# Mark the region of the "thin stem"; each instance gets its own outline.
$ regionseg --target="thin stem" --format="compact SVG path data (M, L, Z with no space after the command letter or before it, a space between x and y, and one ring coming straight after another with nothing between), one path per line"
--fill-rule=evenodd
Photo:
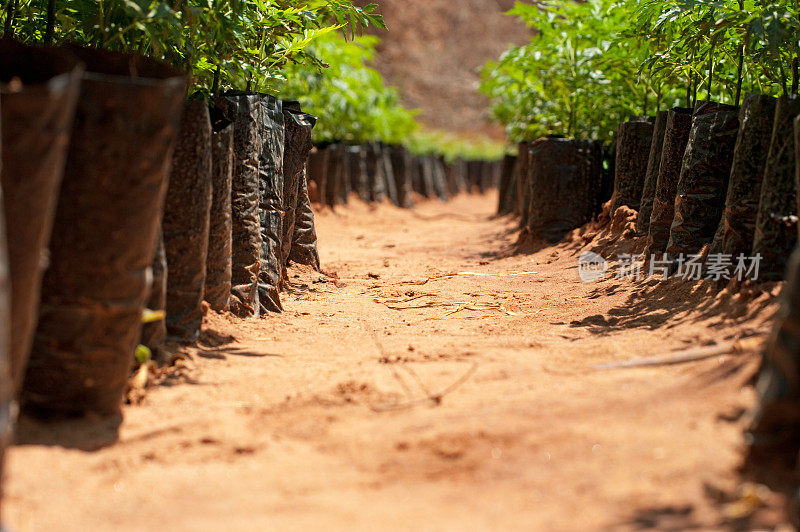
M217 65L214 75L213 85L212 90L212 95L217 98L219 91L219 86L221 69L220 65Z
M713 63L715 44L715 40L712 40L711 47L709 52L708 61L708 80L707 97L707 101L711 101L712 99L713 76L714 70L714 63Z
M7 11L6 18L4 26L4 36L11 38L14 36L13 22L15 17L18 4L18 0L9 0L7 6Z
M739 107L741 98L741 93L743 81L744 52L744 43L741 43L739 50L738 65L737 78L737 82L735 96L735 106Z
M44 37L44 45L51 45L53 40L53 36L55 27L55 10L56 12L55 0L49 0L47 8L47 22L46 29Z
M795 56L792 63L792 72L793 76L792 81L792 86L791 90L792 94L796 96L798 93L798 85L800 82L800 68L798 64L798 56Z

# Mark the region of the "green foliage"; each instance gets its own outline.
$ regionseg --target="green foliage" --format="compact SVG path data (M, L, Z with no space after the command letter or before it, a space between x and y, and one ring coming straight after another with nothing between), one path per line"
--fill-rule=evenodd
M316 40L308 49L328 67L323 69L309 65L295 64L286 66L287 83L280 89L283 99L299 99L305 111L319 116L314 138L319 141L343 141L358 143L379 140L389 143L400 143L418 128L414 111L407 110L400 103L396 89L386 86L380 73L367 65L373 59L379 38L371 36L360 36L348 42L337 34L331 33Z
M283 70L291 63L321 64L307 48L315 38L341 29L352 34L369 25L385 28L382 17L375 13L376 3L358 8L349 0L84 0L46 2L42 0L7 0L1 16L4 33L28 42L74 42L115 50L135 52L165 60L192 73L198 89L208 92L218 87L250 88L256 90L268 90L283 78Z
M449 163L457 159L472 160L497 160L503 157L505 153L505 144L481 136L477 137L466 137L452 134L442 131L434 131L428 130L418 132L410 136L404 143L411 153L419 155L442 154Z
M609 139L618 124L631 115L650 113L676 104L691 105L700 97L737 104L743 92L753 91L770 93L797 91L797 58L800 51L800 8L795 0L624 0L616 5L610 0L590 0L580 3L569 0L546 0L535 5L518 2L509 14L517 16L538 31L529 44L509 50L497 62L488 64L483 71L482 91L493 99L493 112L496 119L504 124L512 140L526 140L548 134Z

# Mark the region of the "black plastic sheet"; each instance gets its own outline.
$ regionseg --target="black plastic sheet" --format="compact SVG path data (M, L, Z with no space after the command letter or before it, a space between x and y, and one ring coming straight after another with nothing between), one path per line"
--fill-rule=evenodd
M795 182L796 166L793 135L795 118L800 114L800 96L781 96L777 102L769 153L762 182L758 213L756 221L752 253L761 255L760 268L760 279L767 281L781 279L789 257L797 241L797 192Z
M212 197L208 245L208 252L204 298L211 309L222 312L229 311L232 285L232 205L231 198L234 163L233 156L234 125L225 120L215 124L211 142L212 148Z
M661 162L664 137L667 123L668 111L659 111L656 116L653 131L652 140L648 157L646 170L641 199L640 198L636 227L637 233L641 235L646 235L648 231L652 212L653 200Z
M674 217L670 231L670 237L666 251L672 258L699 252L703 246L712 242L723 211L739 124L738 107L706 101L697 104L693 117L692 127L677 188Z
M616 156L614 194L612 198L611 215L623 204L638 212L644 185L654 128L653 122L646 119L635 119L620 124L617 134L617 147Z
M314 215L308 196L307 189L307 182L304 171L301 180L301 184L296 216L296 221L289 260L294 263L312 266L315 270L320 271L320 260L317 247L317 236L315 228Z
M302 216L306 216L311 212L306 183L306 164L309 153L313 146L312 141L312 129L316 123L316 118L301 111L299 104L292 102L284 102L285 142L283 163L284 183L283 193L284 209L281 243L281 260L284 267L288 264L296 235L304 241L309 239L297 231L309 230L314 231L312 214L310 219L298 224L299 209L303 209ZM316 252L316 236L314 232L313 245ZM318 259L314 265L318 266Z
M281 101L269 95L261 95L260 126L261 151L259 159L259 211L261 231L261 264L258 287L261 310L269 312L283 312L279 294L284 266L281 260L281 245L283 217L283 165L285 134L284 118Z
M600 145L593 141L550 138L543 138L529 144L530 196L531 200L527 227L530 234L550 242L557 242L570 231L588 222L594 214L596 197L601 182L602 152Z
M741 254L749 257L752 247L763 176L770 144L776 104L776 98L758 94L747 94L744 99L740 112L740 127L734 151L734 157L725 202L725 208L709 253L731 255L734 259Z
M259 96L237 91L225 92L217 103L233 121L234 131L234 164L231 189L231 229L232 233L231 248L231 293L230 304L231 312L241 317L257 317L260 312L258 293L258 279L260 268L261 237L259 211L259 160L261 145L259 129L260 111Z
M209 219L212 200L212 154L211 141L212 133L208 107L202 99L185 103L179 133L174 152L164 210L162 227L167 260L168 277L167 282L167 328L169 337L179 341L190 342L199 338L203 315L202 303L204 294L209 235Z
M0 40L0 97L2 101L2 183L11 285L11 341L10 360L14 391L21 385L36 327L41 283L64 165L83 69L75 58L60 50L31 47L9 40ZM22 85L13 89L6 84L16 77Z
M677 184L680 177L684 154L688 143L692 122L692 109L677 107L669 110L662 151L662 158L653 201L653 207L647 239L647 253L660 254L665 251L669 240L670 230L674 216L675 197L677 192Z
M44 275L38 325L22 392L22 407L31 413L56 417L89 413L117 416L142 329L142 317L167 183L167 173L177 131L187 79L172 67L137 56L82 48L71 49L88 67L83 80L50 245L50 266Z

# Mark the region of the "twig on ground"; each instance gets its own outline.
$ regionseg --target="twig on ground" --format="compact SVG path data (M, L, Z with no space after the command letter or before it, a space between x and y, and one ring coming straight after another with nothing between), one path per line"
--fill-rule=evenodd
M708 347L692 348L675 352L668 355L662 355L637 359L598 364L591 367L596 370L608 370L672 365L703 360L717 356L749 353L758 350L763 342L763 337L751 337L732 342L728 342L718 345Z
M371 409L376 412L383 412L407 409L426 404L430 404L434 406L441 404L444 397L454 391L465 382L477 370L478 364L474 362L471 367L458 379L441 391L435 394L429 394L427 397L404 403L376 405L372 405Z

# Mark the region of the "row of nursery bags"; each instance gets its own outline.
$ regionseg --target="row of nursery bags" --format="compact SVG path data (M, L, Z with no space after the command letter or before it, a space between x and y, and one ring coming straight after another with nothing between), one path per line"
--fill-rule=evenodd
M382 202L387 200L398 207L411 208L415 198L437 198L444 201L463 192L483 193L498 186L503 161L473 160L457 159L449 163L442 155L413 155L403 146L374 142L363 145L350 145L343 142L317 145L309 156L308 173L310 192L312 202L331 207L346 204L351 196L366 202Z
M0 453L10 441L16 404L26 413L44 418L118 416L138 345L145 342L158 356L165 340L192 341L199 336L204 300L213 308L254 316L265 310L280 310L279 292L285 284L285 267L289 260L319 268L314 226L305 173L314 120L294 102L282 102L266 94L224 93L209 106L204 100L185 101L189 78L181 71L144 57L80 47L38 48L3 39L0 43L0 176L3 212L0 218ZM159 316L143 330L144 316Z
M677 107L650 117L636 117L620 125L610 153L594 140L547 138L520 144L516 172L500 194L507 199L500 211L518 213L528 233L553 243L599 214L603 203L610 200L609 216L635 216L636 233L646 239L645 257L655 256L674 262L678 257L703 253L737 257L760 257L760 280L781 280L789 257L798 239L796 173L800 175L800 136L800 98L794 96L772 97L749 93L740 108L703 100L691 108Z

